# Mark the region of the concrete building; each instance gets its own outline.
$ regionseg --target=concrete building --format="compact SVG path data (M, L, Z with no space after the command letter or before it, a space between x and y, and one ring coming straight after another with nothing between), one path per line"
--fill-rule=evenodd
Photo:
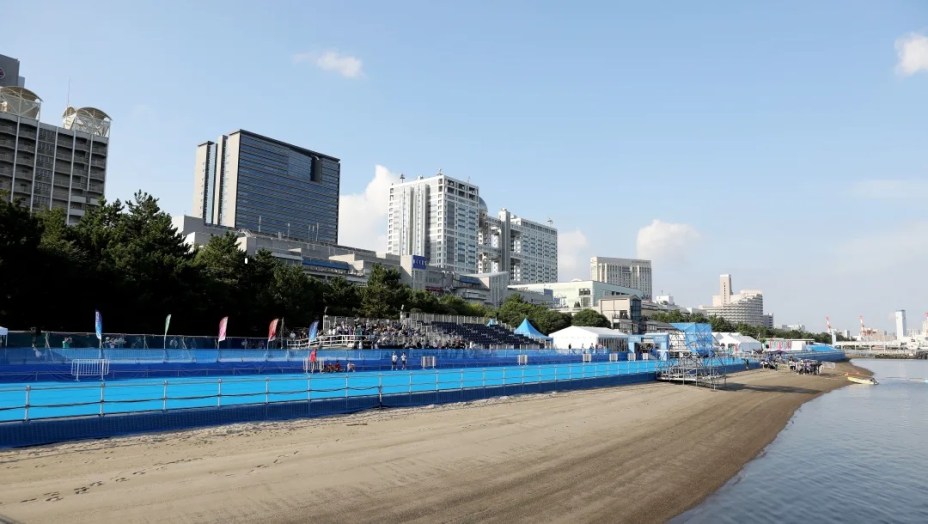
M896 335L896 339L899 340L905 339L907 335L907 331L906 314L905 310L897 310L895 313Z
M477 240L480 212L485 206L480 199L478 186L439 173L435 176L407 181L401 176L401 183L391 186L388 207L388 250L390 254L424 256L429 264L464 274L477 273L478 250Z
M333 157L244 130L239 130L220 137L217 142L206 142L198 146L195 165L193 215L203 219L207 223L299 240L337 244L340 178L340 160Z
M592 257L590 263L590 276L591 280L637 289L643 292L643 298L649 301L652 297L652 268L650 260L603 257Z
M555 281L558 275L558 236L557 229L550 224L543 224L511 214L507 209L502 209L496 217L490 217L484 204L481 210L480 228L478 237L479 265L478 269L480 273L509 272L512 284L525 284Z
M417 255L426 257L428 264L463 274L489 274L508 272L513 283L534 283L554 280L557 275L557 228L517 216L504 209L495 217L489 215L486 204L480 196L478 186L440 173L432 177L408 180L401 176L401 182L391 187L388 210L388 252L398 255Z
M742 290L737 294L731 293L731 275L725 274L720 276L720 295L713 295L712 306L701 306L697 308L709 316L717 316L735 324L742 323L755 326L773 328L773 316L763 314L763 293L758 290Z
M62 115L63 121L60 127L40 122L41 100L38 95L22 86L18 74L18 60L15 68L9 65L11 59L0 56L0 68L3 72L3 82L0 86L0 191L9 202L18 202L32 211L56 209L64 210L68 224L76 224L89 208L98 206L104 195L111 118L101 110L90 107L77 108L68 107ZM16 86L10 83L15 76Z
M609 297L601 298L598 305L598 311L608 319L613 329L617 329L630 334L640 334L646 332L646 325L642 313L642 301L639 297L632 295L627 296L614 297Z
M510 289L533 292L543 294L550 294L553 299L552 309L572 314L584 309L599 309L600 300L604 298L629 296L633 295L640 298L642 291L617 285L594 281L570 281L514 285L510 285Z

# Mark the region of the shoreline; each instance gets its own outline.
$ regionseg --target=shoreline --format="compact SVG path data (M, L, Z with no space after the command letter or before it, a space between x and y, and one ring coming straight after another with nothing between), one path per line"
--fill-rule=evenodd
M846 384L844 372L869 373L844 361L822 377L755 369L730 375L727 389L715 390L666 383L500 398L461 404L366 412L353 415L268 423L254 423L0 451L0 480L6 488L0 495L0 518L33 522L142 522L176 520L187 522L251 522L259 519L280 522L434 522L505 521L664 522L697 505L724 485L771 443L803 403Z

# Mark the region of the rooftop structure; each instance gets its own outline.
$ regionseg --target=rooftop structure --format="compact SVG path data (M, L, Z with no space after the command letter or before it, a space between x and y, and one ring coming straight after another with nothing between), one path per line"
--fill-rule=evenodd
M40 122L42 100L37 94L24 87L18 74L18 60L16 70L11 70L8 64L11 59L0 55L0 68L3 72L0 81L0 191L9 202L17 202L33 211L59 209L65 211L67 223L73 224L80 220L88 208L98 205L104 194L111 119L104 111L93 107L79 108L69 107L65 110L61 127ZM10 85L9 80L11 74L17 77L17 85Z

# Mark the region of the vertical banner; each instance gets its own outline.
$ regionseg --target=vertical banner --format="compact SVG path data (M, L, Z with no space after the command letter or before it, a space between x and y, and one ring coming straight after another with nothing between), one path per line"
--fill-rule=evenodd
M228 321L228 316L221 318L219 325L219 334L217 343L226 340L227 325Z
M171 314L166 315L165 323L163 341L163 349L167 349L166 341L166 337L169 329L171 318Z
M277 329L278 324L279 320L275 318L270 322L268 330L268 342L274 341L276 339Z
M309 329L308 334L308 342L313 342L317 339L318 333L319 321L317 320L312 323Z
M95 310L95 333L98 340L102 342L102 316L99 310Z

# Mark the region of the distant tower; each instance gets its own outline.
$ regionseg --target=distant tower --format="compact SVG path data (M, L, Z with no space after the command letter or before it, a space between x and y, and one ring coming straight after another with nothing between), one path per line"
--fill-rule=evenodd
M901 340L905 338L907 330L906 327L906 317L905 310L898 310L895 312L896 328L896 339Z
M836 334L832 327L829 316L825 316L826 322L826 326L827 332L831 337L832 342L833 346L837 342L836 338Z
M862 341L864 340L865 332L865 326L863 316L861 316L863 315L859 316L860 328L860 340Z
M730 302L732 293L731 278L731 274L724 274L720 276L720 289L721 305L728 305Z

